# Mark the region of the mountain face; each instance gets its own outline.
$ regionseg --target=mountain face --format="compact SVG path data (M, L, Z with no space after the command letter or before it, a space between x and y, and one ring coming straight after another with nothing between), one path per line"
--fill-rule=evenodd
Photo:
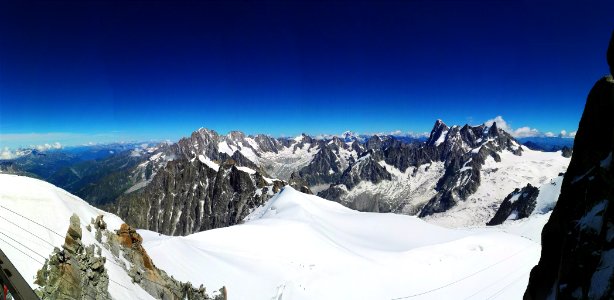
M248 136L237 130L224 135L203 127L175 143L143 147L136 145L101 158L70 163L57 168L47 180L76 194L90 203L116 213L134 227L152 230L171 235L181 235L237 224L256 207L261 205L284 185L290 185L302 192L312 193L360 211L403 213L437 220L452 210L475 204L467 210L482 213L458 226L483 224L492 219L498 206L509 193L530 183L537 187L565 170L568 160L554 153L542 154L526 149L495 123L489 126L449 126L437 119L428 138L424 141L385 135L360 136L347 132L340 136L316 138L303 134L294 138L275 138L265 135ZM522 170L518 171L518 164L527 165Z
M515 220L529 217L536 207L536 201L539 194L539 188L535 187L530 184L529 184L521 189L516 189L505 198L495 215L486 225L499 225L509 219Z
M573 156L563 181L559 198L550 218L542 231L542 250L539 264L533 268L525 295L525 299L614 299L614 213L612 202L614 198L614 124L610 121L614 110L614 80L611 75L598 80L589 93L576 137L573 149ZM614 74L614 33L607 54L610 72Z
M490 126L457 126L449 127L438 119L427 141L422 144L406 144L397 140L374 136L365 143L365 147L369 152L353 163L345 170L340 179L318 195L327 199L338 201L352 208L365 211L420 213L420 216L426 216L445 211L474 192L480 184L480 169L488 157L500 162L499 152L506 150L518 156L522 155L522 147L507 133L497 127L496 123ZM412 182L418 187L430 184L435 193L429 198L417 203L412 203ZM383 194L374 187L382 181L396 181L395 189L407 192L392 196ZM437 174L427 174L434 164L433 170ZM411 174L407 177L406 172L411 167ZM360 186L361 182L372 183L364 185Z
M255 208L261 205L283 186L289 184L301 191L318 195L357 210L371 212L390 212L417 215L424 217L437 215L463 203L477 191L485 174L489 174L489 182L499 182L502 178L493 179L491 175L497 173L496 164L502 160L500 155L522 156L524 151L518 142L495 123L489 126L448 126L438 119L427 141L409 143L391 136L375 136L359 139L349 132L340 137L317 139L304 134L293 138L274 138L264 135L247 136L237 130L225 135L202 128L174 144L159 147L126 174L131 174L133 186L125 190L109 208L133 226L172 235L184 235L200 231L238 224ZM491 219L495 212L490 203L501 201L514 189L530 183L541 184L549 175L529 174L530 180L522 179L490 196L489 203L483 203L488 213L474 221L482 224ZM549 172L556 174L565 169ZM556 162L555 167L565 163ZM482 170L486 163L489 169Z
M184 235L200 231L228 226L239 223L250 211L250 209L258 206L279 190L285 184L281 181L268 179L256 171L252 171L239 166L234 160L230 159L218 166L214 162L203 159L193 160L187 160L182 158L168 162L144 189L120 197L116 205L118 215L124 216L127 222L139 228L144 228L171 235Z

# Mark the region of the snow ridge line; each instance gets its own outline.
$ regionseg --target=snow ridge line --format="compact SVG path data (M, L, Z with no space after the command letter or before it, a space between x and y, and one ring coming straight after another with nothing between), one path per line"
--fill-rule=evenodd
M392 298L391 300L398 300L411 298L431 293L444 288L450 286L467 279L478 274L499 264L527 250L534 245L530 245L499 261L486 267L466 276L454 281L439 287L419 293L407 296L400 297L396 298Z
M277 200L281 194L285 189L285 187L283 187L278 193L267 202L263 208L261 213L256 217L250 220L257 220L262 218L268 212L271 207Z

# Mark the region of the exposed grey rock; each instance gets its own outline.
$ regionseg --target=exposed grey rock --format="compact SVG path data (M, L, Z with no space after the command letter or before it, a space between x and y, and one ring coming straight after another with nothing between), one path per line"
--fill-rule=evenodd
M539 189L529 184L521 189L517 188L504 199L495 215L486 225L499 225L506 221L510 216L515 215L514 219L521 219L529 217L534 210L536 205L536 200L539 194Z
M406 142L387 135L373 135L362 142L358 139L333 137L328 139L316 139L305 134L293 139L283 138L273 138L265 135L247 136L237 130L223 136L212 130L201 128L177 143L161 148L156 152L164 154L165 160L151 171L151 180L139 190L121 196L110 210L115 211L131 225L173 235L180 235L237 224L255 207L261 204L286 183L282 181L270 182L268 172L276 172L300 191L310 193L312 188L317 188L320 195L334 201L344 199L342 203L352 208L368 211L397 211L405 206L393 202L406 201L398 197L389 200L385 194L373 194L347 193L364 180L376 184L394 179L392 175L380 162L384 162L404 172L409 168L430 165L434 162L444 162L446 172L437 182L437 193L420 212L421 216L445 211L476 191L480 183L481 166L488 157L500 161L499 152L506 150L521 156L522 148L509 134L498 128L496 123L491 126L455 126L449 127L439 119L435 124L428 140L424 143ZM295 158L274 163L282 167L267 165L269 156L282 150L295 152L300 148L314 156L307 164L300 163L297 171L283 166L286 161L289 165L297 162ZM198 159L200 154L220 165L219 170L212 169ZM255 174L242 172L236 167L247 167L254 170ZM238 150L246 150L256 155L247 157ZM420 208L415 206L411 212L417 212ZM320 190L328 185L328 189Z
M446 169L444 174L439 180L436 187L437 193L425 206L418 215L422 217L437 213L444 212L466 198L477 190L481 181L481 167L489 156L499 163L501 159L498 153L506 149L516 155L522 155L522 146L512 137L494 123L489 127L482 125L473 127L466 125L461 128L454 126L449 129L444 142L438 145L436 150L430 150L429 153L439 153L439 161L445 161ZM436 122L436 128L445 128L440 124Z
M260 173L250 174L237 169L235 161L231 159L221 164L218 172L197 160L176 159L167 163L164 169L160 170L147 187L137 193L125 195L118 200L117 207L117 214L133 226L171 235L184 235L210 229L224 227L239 223L249 213L251 209L262 204L283 185L279 180L269 184Z
M365 165L353 161L337 181L332 183L328 189L321 191L318 195L330 200L339 201L352 208L373 209L372 211L387 211L385 207L392 207L385 195L369 195L361 193L349 194L357 199L348 199L348 191L364 180L376 183L382 180L392 180L391 174L378 164L382 159L388 164L404 172L411 167L418 169L421 165L428 165L436 161L444 162L445 172L438 181L436 187L438 192L424 207L420 212L420 216L426 216L431 214L445 211L460 201L464 201L467 197L476 191L480 184L481 168L487 158L491 157L496 161L501 161L499 153L504 150L510 151L516 155L522 155L522 148L518 142L506 132L498 128L497 124L474 126L466 125L462 127L456 126L449 127L442 120L436 120L428 140L424 143L406 143L388 136L372 136L365 143L364 148L357 147L361 157L365 157L368 150L369 158L369 164ZM402 204L393 207L403 208ZM363 204L357 206L358 201Z
M360 211L381 212L391 212L391 205L384 199L379 200L379 197L372 197L368 195L360 196L353 199L347 199L341 202L341 196L354 187L362 181L368 181L376 184L384 180L391 180L392 176L385 168L375 161L374 154L375 150L368 150L357 161L353 163L345 170L336 184L331 185L328 189L321 191L318 196L339 202L346 206Z
M347 193L345 189L344 189L339 185L331 185L330 187L324 190L319 192L317 195L322 198L331 200L339 202L341 198L341 196Z
M327 147L325 143L322 148L319 150L310 163L299 171L300 176L310 185L314 185L334 182L339 179L342 171L340 162L337 157L337 156L330 147Z
M36 290L37 295L42 299L81 299L110 300L111 298L108 292L109 278L105 266L106 258L95 254L93 244L85 248L81 241L81 234L80 221L77 215L73 214L70 219L70 224L62 250L55 248L53 252L43 266L37 273L35 283L41 287Z
M190 282L181 282L168 275L166 272L156 267L153 261L142 246L143 238L133 228L126 224L122 224L115 234L108 234L109 241L119 246L124 257L131 265L130 269L124 267L131 279L156 299L191 300L201 299L226 300L227 296L223 293L213 298L210 297L203 286L195 287ZM225 291L225 287L221 288Z
M265 135L260 134L255 136L254 139L261 151L278 153L278 151L282 149L283 145L273 138Z
M99 229L103 230L107 228L107 225L105 221L103 220L104 216L105 215L98 215L93 223L95 229Z
M349 189L351 189L363 180L369 181L373 183L378 183L384 180L391 180L391 174L383 167L378 164L372 156L375 151L370 150L357 160L358 161L345 170L340 179L339 183L344 184Z
M300 176L298 172L293 172L290 177L288 184L297 190L303 193L309 194L313 194L314 193L310 190L309 185L306 180L305 180Z

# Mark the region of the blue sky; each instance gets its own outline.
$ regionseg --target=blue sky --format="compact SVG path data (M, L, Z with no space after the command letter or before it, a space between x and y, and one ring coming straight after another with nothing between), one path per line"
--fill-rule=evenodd
M312 134L339 133L349 129L358 132L429 131L437 118L449 124L479 124L501 115L512 131L526 126L529 133L575 131L589 90L595 81L608 72L605 53L614 22L614 1L280 1L252 2L238 1L174 2L102 1L3 1L0 7L0 148L59 142L64 145L135 140L175 140L202 126L224 133L230 130L290 136L305 132Z

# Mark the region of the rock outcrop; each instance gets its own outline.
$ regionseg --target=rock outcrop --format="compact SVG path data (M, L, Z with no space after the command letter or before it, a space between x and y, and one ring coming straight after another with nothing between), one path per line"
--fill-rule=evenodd
M95 251L95 245L85 246L81 243L82 234L79 217L74 214L70 219L70 224L65 238L65 242L61 249L55 248L49 259L45 261L44 265L37 273L35 283L42 287L35 291L41 299L87 299L106 300L111 298L108 292L109 278L105 266L106 258L100 255L100 250Z
M341 164L336 155L331 148L324 145L316 154L310 163L299 171L300 176L310 185L315 185L337 181L343 171Z
M504 222L509 219L514 220L521 219L529 217L536 207L536 200L539 194L539 188L535 187L530 184L528 184L521 189L517 188L504 199L495 215L487 224L489 226L502 224Z
M224 286L211 298L202 284L198 289L188 282L181 282L175 279L157 267L142 245L143 239L133 228L126 224L122 224L116 232L109 231L101 215L94 219L85 227L91 230L94 226L96 238L98 242L87 246L82 243L82 235L81 224L78 216L74 213L70 219L70 223L62 249L55 248L49 258L37 273L35 283L41 287L35 291L41 299L63 299L68 300L79 299L108 300L112 299L109 293L109 276L105 267L106 263L112 263L123 269L132 279L155 299L172 300L227 300L226 290ZM107 249L112 255L109 261L102 254L103 248Z
M560 196L549 220L542 232L542 249L540 261L537 266L533 268L524 299L614 299L614 162L612 158L614 151L614 124L611 119L614 112L614 81L611 75L599 80L590 91L575 140L571 161L563 180ZM607 56L611 72L614 66L614 34L613 34Z
M212 298L207 294L206 289L202 285L197 288L188 282L181 282L167 275L165 271L157 268L152 260L142 246L143 238L137 233L135 229L126 224L122 224L119 230L114 234L106 231L108 248L115 248L114 253L122 253L123 258L130 263L130 268L126 267L128 274L132 279L136 283L156 299L191 300L203 300L207 299L218 300L226 300L225 292L225 288L221 289L219 294Z
M568 158L570 158L571 157L573 153L573 149L569 147L565 146L561 149L562 152L562 156Z

